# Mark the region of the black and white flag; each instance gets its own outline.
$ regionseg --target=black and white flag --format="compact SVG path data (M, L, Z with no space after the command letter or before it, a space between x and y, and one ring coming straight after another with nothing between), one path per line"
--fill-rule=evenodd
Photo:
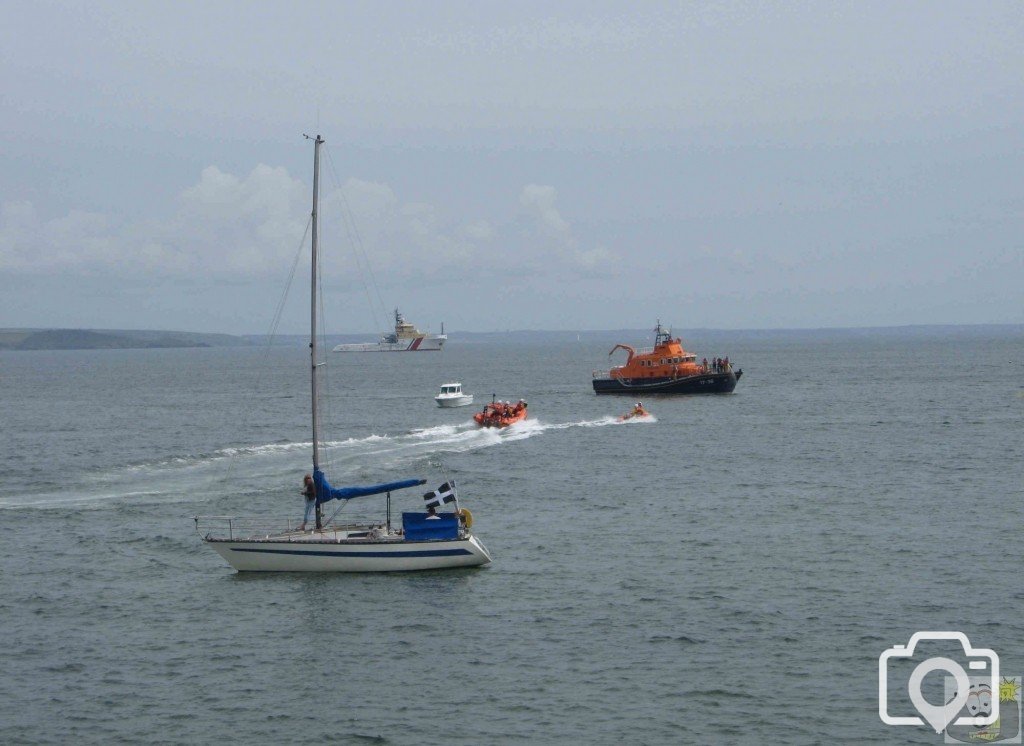
M424 494L424 498L427 508L437 508L446 503L454 502L456 499L455 484L453 480L445 483L435 490Z

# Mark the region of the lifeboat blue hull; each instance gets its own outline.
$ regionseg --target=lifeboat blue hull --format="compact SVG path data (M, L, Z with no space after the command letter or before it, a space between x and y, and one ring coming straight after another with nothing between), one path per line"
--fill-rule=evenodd
M639 378L593 378L593 387L596 394L629 394L633 395L652 393L678 394L731 393L735 388L737 382L742 375L742 370L734 372L720 373L709 373L677 378L665 377Z

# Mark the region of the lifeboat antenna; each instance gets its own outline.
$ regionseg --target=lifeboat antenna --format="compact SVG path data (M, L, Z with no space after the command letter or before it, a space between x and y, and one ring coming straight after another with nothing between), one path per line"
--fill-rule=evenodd
M670 340L671 334L671 330L665 330L662 326L659 318L655 329L656 335L655 344L656 346Z

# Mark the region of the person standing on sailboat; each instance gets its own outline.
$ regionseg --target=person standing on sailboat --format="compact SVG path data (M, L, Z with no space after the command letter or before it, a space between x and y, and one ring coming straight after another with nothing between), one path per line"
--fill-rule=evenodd
M312 475L307 473L304 478L304 486L302 492L305 499L305 504L303 521L299 529L301 531L305 531L307 522L315 515L316 497L316 490Z

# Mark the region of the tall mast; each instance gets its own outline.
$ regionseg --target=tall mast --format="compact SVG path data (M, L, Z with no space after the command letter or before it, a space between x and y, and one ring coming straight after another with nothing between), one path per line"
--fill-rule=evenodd
M314 146L313 204L311 217L312 227L311 270L311 323L310 328L311 380L312 439L314 471L319 469L319 436L318 403L317 338L317 277L318 255L318 192L319 170L319 150L324 141L319 134L315 137ZM316 529L321 528L321 504L317 500L316 509Z

